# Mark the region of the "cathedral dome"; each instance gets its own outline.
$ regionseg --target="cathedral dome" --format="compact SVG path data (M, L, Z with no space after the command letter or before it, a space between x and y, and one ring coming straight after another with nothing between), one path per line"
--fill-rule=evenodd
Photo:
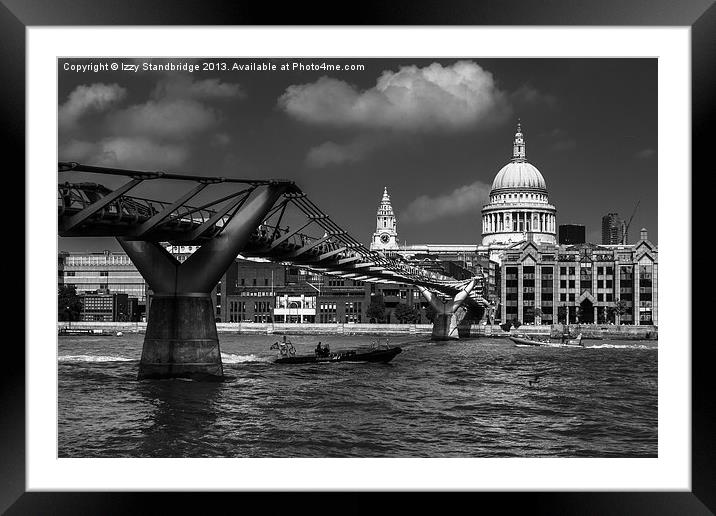
M507 164L499 171L494 180L492 186L492 190L511 189L535 189L547 192L546 182L538 169L528 162L520 160L514 160Z
M488 202L482 209L482 244L486 246L497 245L507 245L530 238L534 242L556 244L556 208L550 204L545 180L540 171L526 160L525 142L519 121L513 142L513 153L511 161L498 172L494 179Z

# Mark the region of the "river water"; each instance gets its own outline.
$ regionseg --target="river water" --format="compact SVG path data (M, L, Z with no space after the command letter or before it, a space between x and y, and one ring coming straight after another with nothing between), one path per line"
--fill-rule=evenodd
M657 342L585 340L585 348L518 348L508 339L482 338L436 343L425 337L391 337L390 344L404 349L390 364L348 363L289 365L274 364L275 352L268 348L279 336L220 334L226 382L211 383L182 380L136 381L144 335L131 334L120 337L59 337L58 445L60 457L657 457ZM311 353L319 339L335 350L369 345L374 336L289 336L300 354ZM539 372L545 373L535 385L528 382Z

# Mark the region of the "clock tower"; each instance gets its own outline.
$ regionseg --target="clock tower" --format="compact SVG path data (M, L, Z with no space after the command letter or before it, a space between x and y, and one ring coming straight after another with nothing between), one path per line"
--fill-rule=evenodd
M383 196L377 211L377 218L376 231L374 232L370 246L371 251L398 250L397 235L397 223L386 187L384 190Z

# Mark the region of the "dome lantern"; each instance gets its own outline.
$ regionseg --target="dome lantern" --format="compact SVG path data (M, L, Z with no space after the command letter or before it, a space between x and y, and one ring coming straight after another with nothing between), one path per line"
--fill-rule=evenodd
M521 124L520 119L518 119L517 130L514 137L513 144L513 156L512 161L524 161L526 158L526 148L524 139L523 135L521 131Z

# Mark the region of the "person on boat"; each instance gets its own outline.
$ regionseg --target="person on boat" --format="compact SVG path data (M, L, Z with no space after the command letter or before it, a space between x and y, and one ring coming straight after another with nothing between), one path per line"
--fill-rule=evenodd
M316 347L315 352L316 356L321 356L322 354L322 345L320 341Z
M327 343L324 347L324 354L325 356L329 356L330 352L330 347Z

